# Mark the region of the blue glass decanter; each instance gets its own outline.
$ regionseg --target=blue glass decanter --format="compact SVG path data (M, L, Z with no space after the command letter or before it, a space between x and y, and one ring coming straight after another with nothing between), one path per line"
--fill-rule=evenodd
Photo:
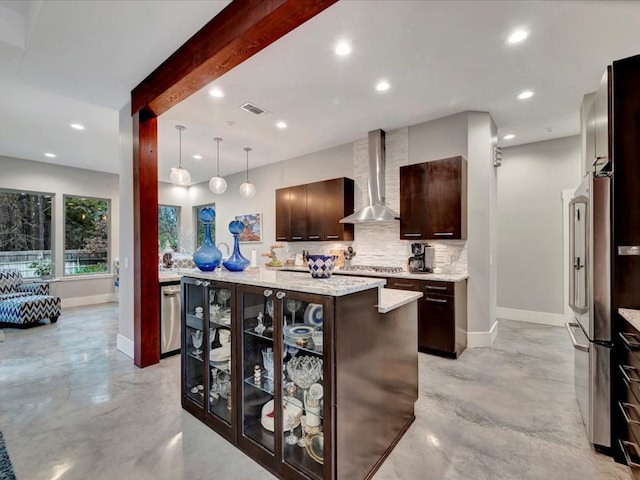
M222 253L214 244L211 237L211 224L215 219L215 212L213 208L209 207L205 207L200 212L199 217L204 225L204 238L202 243L198 249L193 253L193 260L197 267L202 271L213 271L220 264L222 257Z
M225 268L230 271L242 271L249 267L250 261L241 255L239 248L239 234L243 231L244 227L243 222L235 220L229 223L229 231L234 235L234 247L232 255L228 259L223 262Z

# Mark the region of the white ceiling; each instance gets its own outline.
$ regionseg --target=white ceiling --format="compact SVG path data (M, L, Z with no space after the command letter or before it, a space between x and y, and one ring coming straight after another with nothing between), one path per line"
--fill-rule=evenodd
M342 0L214 82L226 94L224 98L212 98L205 88L159 118L159 176L167 181L170 168L178 163L178 135L174 125L184 125L182 158L195 183L205 181L215 173L215 136L222 137L220 174L226 175L244 170L244 146L251 146L250 168L353 141L375 128L390 129L433 119L466 110L489 111L502 135L515 133L515 140L499 142L506 146L579 133L579 109L583 94L595 90L603 70L611 61L640 53L640 2L590 1L366 1ZM118 110L126 104L133 88L229 2L179 1L0 1L0 154L117 173ZM510 47L504 39L516 27L525 27L532 33L524 43ZM354 50L349 57L337 57L332 49L341 38L350 41ZM272 113L256 117L237 108L249 100ZM372 86L383 77L391 83L391 90L379 94ZM537 92L527 101L516 100L516 95L527 88ZM71 122L80 122L88 128L81 133L68 128ZM290 124L286 131L274 128L278 119ZM42 155L50 150L59 156L51 161ZM204 160L191 159L198 152Z

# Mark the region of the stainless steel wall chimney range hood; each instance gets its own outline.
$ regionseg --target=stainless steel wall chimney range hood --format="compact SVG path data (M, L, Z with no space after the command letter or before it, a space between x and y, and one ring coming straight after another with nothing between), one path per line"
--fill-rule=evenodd
M340 223L366 223L387 222L399 220L399 214L384 205L385 173L385 132L380 129L372 131L368 133L368 160L369 164L368 179L368 187L369 205L362 209L340 220Z

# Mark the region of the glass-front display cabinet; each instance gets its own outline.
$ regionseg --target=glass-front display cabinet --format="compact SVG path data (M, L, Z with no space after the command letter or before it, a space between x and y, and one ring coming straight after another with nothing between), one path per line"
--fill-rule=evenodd
M281 290L241 286L237 290L239 305L238 318L241 323L241 377L238 430L238 443L241 448L287 478L303 478L320 479L331 478L331 469L324 457L324 439L333 432L326 420L331 402L324 403L331 387L325 386L324 377L329 378L328 365L324 362L325 338L324 318L330 311L331 300L326 297Z
M182 364L182 407L206 423L228 439L232 441L235 435L233 397L232 393L234 386L233 365L234 351L232 337L234 312L233 305L235 288L233 284L183 277L182 282L183 306L183 316L182 343L183 347Z

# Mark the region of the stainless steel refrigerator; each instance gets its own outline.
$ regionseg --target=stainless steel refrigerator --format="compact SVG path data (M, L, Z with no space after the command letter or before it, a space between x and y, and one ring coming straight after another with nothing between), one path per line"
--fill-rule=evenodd
M598 451L609 452L611 445L611 385L612 333L611 294L612 289L611 264L611 178L607 176L597 176L591 172L576 190L570 205L570 268L569 297L574 321L565 325L574 346L574 374L576 397L589 440Z

